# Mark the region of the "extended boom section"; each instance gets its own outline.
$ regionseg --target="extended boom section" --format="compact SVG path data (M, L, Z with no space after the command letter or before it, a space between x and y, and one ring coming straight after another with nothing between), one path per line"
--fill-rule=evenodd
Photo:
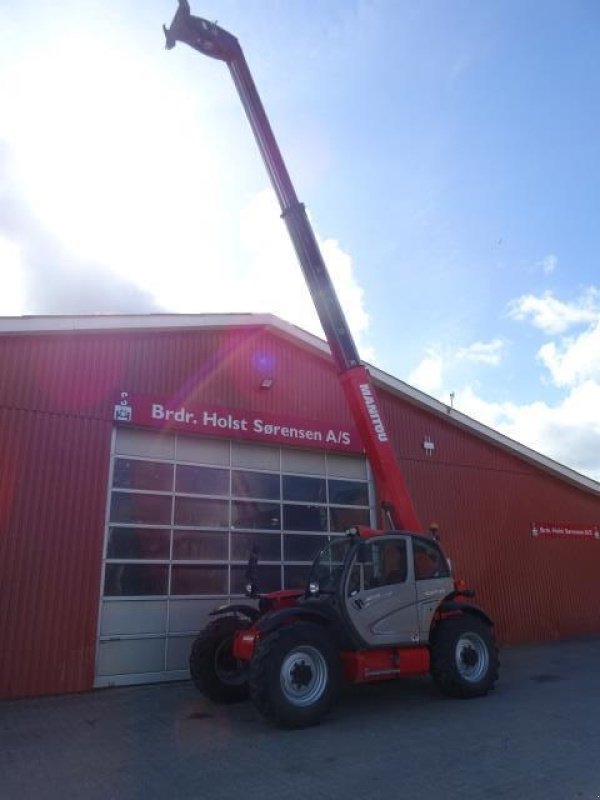
M167 49L174 47L177 41L183 42L207 56L224 61L228 66L280 205L281 211L341 379L341 383L373 471L380 499L393 527L417 532L422 530L386 430L370 375L362 363L303 204L298 199L242 50L237 39L214 23L191 15L188 0L179 0L179 7L169 29L164 27Z

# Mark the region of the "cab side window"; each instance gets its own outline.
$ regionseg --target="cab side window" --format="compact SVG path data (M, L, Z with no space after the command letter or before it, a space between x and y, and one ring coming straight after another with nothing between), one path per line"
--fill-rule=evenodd
M433 578L449 576L449 570L445 559L436 544L418 540L414 540L414 562L415 576L416 580L425 580Z
M365 546L362 559L363 569L363 589L367 590L387 585L402 583L407 580L407 555L406 540L396 541L376 541L368 542Z
M401 541L385 543L382 554L384 583L387 585L405 582L407 578L407 565L406 542L402 540Z

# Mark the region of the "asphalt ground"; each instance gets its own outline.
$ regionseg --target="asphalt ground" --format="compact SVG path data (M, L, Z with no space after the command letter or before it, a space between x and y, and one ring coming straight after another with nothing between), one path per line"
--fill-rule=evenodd
M427 678L350 688L337 708L318 727L297 731L281 731L264 722L250 703L219 707L202 698L189 682L102 690L84 694L0 702L0 798L9 800L143 800L163 799L234 800L242 799L325 800L343 798L417 798L421 800L477 800L484 798L523 800L597 800L600 796L600 639L583 640L503 649L500 681L495 691L486 698L465 701L442 698Z

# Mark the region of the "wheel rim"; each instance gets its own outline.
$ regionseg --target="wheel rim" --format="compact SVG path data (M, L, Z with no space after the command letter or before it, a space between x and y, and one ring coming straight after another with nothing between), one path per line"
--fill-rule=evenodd
M218 644L215 650L214 661L215 672L217 676L222 683L235 686L243 684L246 680L246 667L245 662L242 662L235 658L232 648L233 644L233 638L226 638Z
M484 677L488 669L489 661L489 653L487 645L481 637L475 633L464 633L457 642L455 652L456 663L458 671L463 679L470 682L478 682Z
M320 651L313 647L303 646L288 653L282 663L280 671L280 682L282 691L286 699L296 706L302 707L311 705L321 697L327 684L328 670L326 661Z

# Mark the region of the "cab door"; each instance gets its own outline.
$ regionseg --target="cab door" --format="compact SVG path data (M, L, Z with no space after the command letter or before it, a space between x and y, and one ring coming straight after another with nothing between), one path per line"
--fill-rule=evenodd
M448 562L436 542L420 537L413 537L412 543L413 549L413 562L416 586L419 623L421 641L428 641L433 617L439 604L455 588Z
M354 627L367 646L405 645L419 641L419 625L412 553L408 537L401 536L375 538L361 543L348 572L345 594L346 611Z

